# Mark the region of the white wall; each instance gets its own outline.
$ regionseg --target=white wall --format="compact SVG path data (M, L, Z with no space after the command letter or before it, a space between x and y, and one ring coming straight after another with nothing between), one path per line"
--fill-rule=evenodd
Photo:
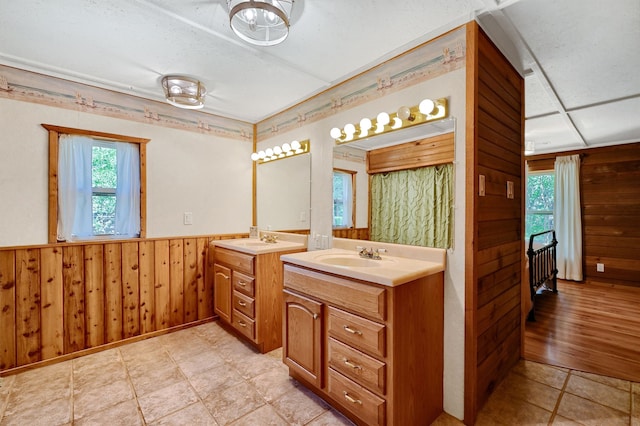
M0 127L2 134L0 141L0 246L47 244L48 222L48 132L40 125L43 123L151 139L147 146L147 237L184 236L227 233L248 232L251 222L252 166L249 158L252 150L251 143L58 108L32 103L0 98ZM193 212L193 225L183 225L183 212Z
M464 413L464 328L465 276L464 272L465 226L465 109L466 105L465 80L465 69L460 69L403 90L376 99L368 103L338 113L327 119L309 124L269 139L269 144L273 145L296 139L310 139L312 156L311 233L330 236L332 231L332 178L334 142L329 135L331 127L341 127L347 122L356 123L363 117L373 118L381 111L392 112L402 105L412 106L418 104L423 98L449 98L450 116L456 118L455 154L455 176L454 247L448 251L445 278L444 383L444 408L446 412L462 420Z

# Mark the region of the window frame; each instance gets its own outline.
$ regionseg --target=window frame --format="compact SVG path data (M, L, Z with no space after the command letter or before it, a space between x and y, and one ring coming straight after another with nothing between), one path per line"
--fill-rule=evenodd
M332 213L332 229L356 229L356 177L357 171L350 170L337 168L333 168L332 173L332 183L333 181L333 177L336 172L351 176L351 187L352 191L351 198L351 202L352 206L351 211L351 226L333 226L334 217ZM335 199L332 192L332 206Z
M82 129L63 127L50 124L40 124L48 131L49 153L48 159L49 163L48 188L48 241L50 244L57 243L58 205L58 172L59 138L61 134L86 136L98 139L102 139L109 142L126 142L139 144L140 168L140 234L139 238L146 238L146 145L150 139L129 136ZM95 240L115 239L109 235L103 236L96 236Z
M529 241L529 234L527 234L526 224L527 224L529 215L538 215L551 216L555 224L555 221L555 176L555 169L550 169L545 168L531 171L533 170L528 170L526 174L525 189L525 212L524 210L525 218L525 229L524 235L527 242ZM550 175L554 177L554 201L554 208L551 210L532 210L528 208L529 202L529 188L528 188L530 176L539 176L542 175Z

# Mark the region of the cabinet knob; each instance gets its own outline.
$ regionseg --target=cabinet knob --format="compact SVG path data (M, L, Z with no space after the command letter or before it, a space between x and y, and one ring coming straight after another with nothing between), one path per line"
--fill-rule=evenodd
M358 335L362 335L362 332L358 330L356 330L347 325L344 325L343 328L346 331L352 334Z

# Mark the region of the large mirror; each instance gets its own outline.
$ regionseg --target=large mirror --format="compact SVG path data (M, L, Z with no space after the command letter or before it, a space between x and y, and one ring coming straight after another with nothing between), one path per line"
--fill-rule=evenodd
M455 129L455 118L449 118L373 137L339 145L334 146L333 163L334 180L333 195L333 230L334 236L346 238L369 239L371 211L370 200L370 177L367 172L367 152L449 133L453 133Z
M257 224L260 230L308 232L310 228L311 196L311 165L310 152L277 160L256 164L256 193Z

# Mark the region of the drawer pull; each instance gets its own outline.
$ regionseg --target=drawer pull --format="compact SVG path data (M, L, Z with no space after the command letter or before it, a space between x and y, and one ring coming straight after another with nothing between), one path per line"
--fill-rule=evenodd
M362 369L362 367L353 363L347 359L345 357L343 360L344 364L354 369Z
M347 325L344 325L343 328L346 331L352 334L361 335L362 335L362 332L358 330L356 330Z
M241 327L245 327L248 325L243 321L241 320L238 322Z
M238 300L238 305L242 307L245 307L247 305L246 302L240 300L239 302Z
M243 281L239 281L238 284L243 287L245 287L247 283Z
M343 391L344 398L348 401L355 404L359 404L362 405L362 401L358 399L356 399L352 397L345 391Z
M222 276L225 280L228 280L229 278L230 277L224 274L225 273L217 272L217 274Z

